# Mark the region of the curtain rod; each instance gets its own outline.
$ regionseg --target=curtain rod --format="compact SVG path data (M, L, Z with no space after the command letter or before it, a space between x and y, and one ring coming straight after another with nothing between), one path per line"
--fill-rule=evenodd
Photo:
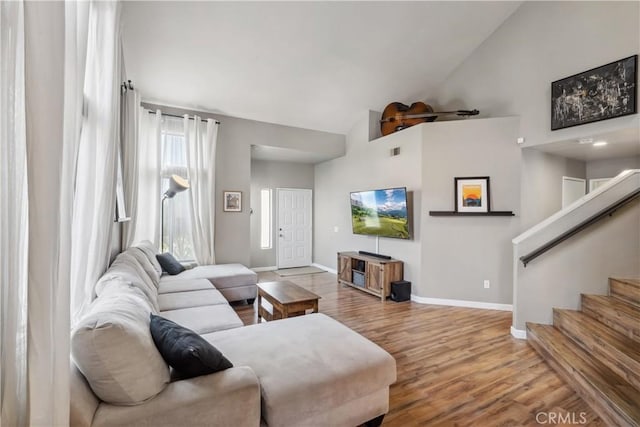
M161 115L178 118L185 118L182 116L160 112ZM156 111L152 110L149 110L149 113L152 114L156 114ZM215 124L220 124L220 122L214 119ZM192 117L188 117L189 120L193 120L196 118Z

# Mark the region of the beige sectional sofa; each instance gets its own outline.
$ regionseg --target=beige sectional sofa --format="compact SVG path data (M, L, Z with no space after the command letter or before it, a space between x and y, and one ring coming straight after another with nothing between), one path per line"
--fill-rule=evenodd
M72 334L71 426L112 426L116 425L147 426L355 426L382 417L388 410L389 387L396 379L395 360L380 347L336 321L322 314L314 314L245 327L228 303L227 299L247 299L255 297L257 276L252 271L238 264L197 267L172 277L162 276L153 247L149 242L143 242L119 255L95 287L95 300ZM222 352L234 364L232 368L212 374L183 380L172 379L171 371L158 352L149 331L149 313L157 314L195 331Z

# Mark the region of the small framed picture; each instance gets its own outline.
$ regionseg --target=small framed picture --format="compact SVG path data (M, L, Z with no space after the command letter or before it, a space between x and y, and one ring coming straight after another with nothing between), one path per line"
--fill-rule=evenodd
M228 212L242 212L242 191L223 191L223 211Z
M489 177L454 177L455 197L455 212L482 213L490 212L490 192Z

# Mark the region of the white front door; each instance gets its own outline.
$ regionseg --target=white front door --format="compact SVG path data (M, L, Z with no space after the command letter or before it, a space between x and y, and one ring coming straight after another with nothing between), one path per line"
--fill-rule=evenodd
M586 194L586 180L578 178L563 176L562 179L562 207L563 209L574 202L582 197Z
M312 190L304 189L277 189L278 209L277 248L277 268L285 268L309 266L312 262Z

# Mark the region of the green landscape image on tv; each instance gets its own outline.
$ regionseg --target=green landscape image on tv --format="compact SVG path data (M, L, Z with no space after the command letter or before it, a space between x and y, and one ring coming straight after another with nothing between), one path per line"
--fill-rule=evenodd
M410 239L409 229L406 189L405 187L397 188L352 192L350 196L353 233L361 234L404 239Z

